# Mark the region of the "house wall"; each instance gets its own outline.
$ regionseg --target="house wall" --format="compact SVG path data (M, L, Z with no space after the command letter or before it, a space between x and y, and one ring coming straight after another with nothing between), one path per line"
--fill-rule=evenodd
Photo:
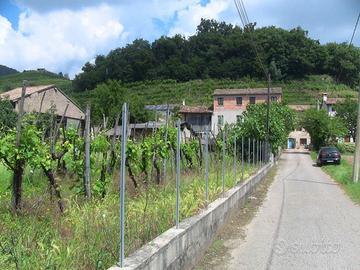
M183 116L184 121L190 124L195 132L204 132L207 125L210 129L211 121L211 114L199 113L184 113Z
M24 103L24 112L40 112L45 113L55 104L56 114L61 116L64 112L67 104L69 104L66 115L64 115L68 118L79 119L85 119L84 113L72 102L64 95L60 91L55 88L51 88L47 90L42 92L37 92L25 98ZM16 102L15 106L15 110L18 111L19 102ZM43 97L45 94L43 101L41 111L40 110L41 101Z
M311 142L311 138L308 132L304 130L298 131L300 130L295 130L290 133L288 137L290 139L294 139L295 141L295 148L298 149L303 148L304 146L300 144L300 139L306 139L308 146Z
M218 122L218 116L224 116L224 124L233 124L237 122L237 115L242 115L246 108L250 103L250 97L256 97L255 104L267 102L267 95L223 95L225 96L216 95L214 97L213 104L214 110L212 118L212 129L216 135L219 131ZM271 94L270 97L275 96L277 97L277 101L280 102L283 97L279 94ZM236 97L242 97L242 104L237 106L236 102ZM218 105L218 97L222 97L224 101L223 102L223 106Z

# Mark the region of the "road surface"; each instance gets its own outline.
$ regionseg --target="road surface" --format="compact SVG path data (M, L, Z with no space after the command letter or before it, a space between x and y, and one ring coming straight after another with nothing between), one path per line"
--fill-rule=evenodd
M354 204L333 180L319 168L314 166L310 156L304 153L288 152L281 156L275 178L262 205L253 219L242 229L244 233L243 238L234 233L234 238L226 240L224 244L228 248L226 256L221 259L217 258L218 262L212 269L259 270L263 269L286 270L295 269L360 270L360 206Z

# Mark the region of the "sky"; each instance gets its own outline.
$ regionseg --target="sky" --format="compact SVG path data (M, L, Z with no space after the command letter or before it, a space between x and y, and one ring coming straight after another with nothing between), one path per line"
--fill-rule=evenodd
M14 68L20 71L27 69L45 68L56 73L61 72L69 74L71 78L81 71L81 67L88 61L94 61L96 55L107 54L110 50L124 46L137 38L153 41L163 35L170 36L181 34L187 37L195 33L201 18L215 19L234 24L241 25L233 0L51 0L0 0L0 64ZM348 42L351 37L360 8L360 0L243 0L251 22L256 22L258 27L273 25L287 29L299 26L308 31L310 37L318 40L322 43L333 42ZM360 24L353 43L360 48Z

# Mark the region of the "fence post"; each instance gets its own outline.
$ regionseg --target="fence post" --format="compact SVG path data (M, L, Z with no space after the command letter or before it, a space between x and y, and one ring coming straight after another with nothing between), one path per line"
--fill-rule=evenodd
M178 230L179 226L179 220L180 202L180 159L180 155L181 135L181 127L180 120L178 120L177 123L177 139L176 158L176 227Z
M85 180L84 178L85 184L85 194L87 198L91 198L90 178L90 106L88 103L86 107L85 122L85 176L84 174Z
M251 158L251 140L252 139L248 138L248 164L249 176L250 174Z
M260 149L259 153L260 157L259 158L260 163L260 167L262 167L262 142L260 139L260 146L259 151Z
M125 174L126 155L127 135L127 109L128 111L127 103L123 103L122 114L122 122L121 145L121 156L120 179L120 267L124 267L125 251L124 226L125 228L125 181L126 183Z
M168 136L168 124L169 112L170 114L169 109L169 104L167 104L166 116L165 129L165 137L164 139L166 144L167 144ZM165 182L166 178L167 161L167 160L165 157L163 160L163 182Z
M237 182L237 178L236 180L237 176L237 155L236 153L237 149L237 145L236 136L234 136L234 179L236 185Z
M225 146L226 148L225 142L226 144L225 139L225 128L223 131L223 144L222 151L223 149L222 160L222 194L224 197L225 185L225 153L226 155L225 150Z
M255 146L256 146L255 143L255 139L253 139L253 153L252 151L253 159L253 165L255 168L255 151L256 153L255 149L256 151Z
M259 140L256 140L256 166L260 167L259 166L260 163L259 162L259 155L260 151L259 144Z
M241 160L242 172L242 176L241 178L243 182L244 178L244 138L242 135L242 141L241 139L242 144L241 149Z
M208 126L206 126L205 133L205 201L207 206L208 204L208 191L209 173L209 158L208 153L209 155L208 147L209 149L209 133Z

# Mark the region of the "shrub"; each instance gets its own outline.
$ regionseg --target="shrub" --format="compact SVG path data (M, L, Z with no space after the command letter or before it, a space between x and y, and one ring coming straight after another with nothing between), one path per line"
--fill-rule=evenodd
M354 153L355 151L355 143L339 143L336 146L339 150L341 153Z

